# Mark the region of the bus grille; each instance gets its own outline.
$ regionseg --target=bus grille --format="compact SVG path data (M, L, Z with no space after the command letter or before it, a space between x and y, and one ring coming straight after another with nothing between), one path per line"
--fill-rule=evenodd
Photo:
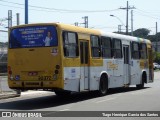
M38 82L26 82L25 85L38 85L39 87L40 83Z

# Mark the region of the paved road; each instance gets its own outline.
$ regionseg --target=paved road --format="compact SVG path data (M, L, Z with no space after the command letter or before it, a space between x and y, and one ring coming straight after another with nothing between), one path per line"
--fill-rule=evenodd
M3 91L7 91L5 92L9 91L13 91L10 89L9 89L7 80L7 76L3 77L4 76L0 76L0 90Z
M144 89L140 90L137 90L135 86L128 88L111 89L107 95L103 97L100 97L95 94L95 92L89 93L88 92L79 94L74 94L71 96L67 98L62 98L58 97L53 93L55 92L32 92L32 94L23 93L21 97L16 98L6 99L0 101L0 109L1 111L8 110L16 110L20 111L24 110L37 111L160 111L160 72L155 72L155 79L154 83L150 83L146 85ZM140 119L149 119L147 120L154 119L160 119L160 118L137 118ZM52 115L57 114L54 112L47 112L48 115ZM112 119L117 119L115 118L109 118ZM128 119L133 119L134 120L134 118L130 118ZM58 119L62 119L60 118L55 118ZM126 120L128 120L127 117Z

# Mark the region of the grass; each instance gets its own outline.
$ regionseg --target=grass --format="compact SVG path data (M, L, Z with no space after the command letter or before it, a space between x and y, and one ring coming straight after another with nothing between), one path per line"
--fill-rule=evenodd
M160 69L156 69L156 70L153 71L156 72L160 71Z

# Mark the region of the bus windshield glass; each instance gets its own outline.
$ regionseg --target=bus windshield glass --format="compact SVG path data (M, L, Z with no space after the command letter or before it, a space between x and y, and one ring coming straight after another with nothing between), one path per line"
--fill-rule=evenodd
M27 27L23 27L14 29L10 32L9 47L12 48L24 48L41 47L46 47L57 46L58 44L57 32L56 27L52 26L29 26Z

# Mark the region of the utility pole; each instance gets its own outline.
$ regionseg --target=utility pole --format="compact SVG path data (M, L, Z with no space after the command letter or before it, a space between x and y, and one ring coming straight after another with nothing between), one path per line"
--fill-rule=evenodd
M25 24L28 24L28 0L25 0Z
M158 51L158 38L156 37L156 49L155 49L157 53ZM158 30L158 26L156 21L156 34L157 36ZM156 55L156 57L157 57L157 56Z
M21 24L20 23L20 17L19 13L16 14L17 18L17 25Z
M133 36L133 10L131 10L131 36Z
M11 26L12 28L12 10L8 10L8 30Z
M127 2L127 7L121 8L123 7L118 8L121 9L126 10L126 35L128 35L128 13L129 9L135 9L134 5L133 7L130 7L128 1Z
M126 35L128 35L128 0L127 2L127 7L126 11L127 9L126 20Z
M121 33L121 26L123 25L118 25L118 33Z
M81 23L85 25L85 28L88 28L88 16L83 16L85 17L81 17L84 19L84 23Z
M76 25L74 26L78 26L79 23L77 22L73 23Z

